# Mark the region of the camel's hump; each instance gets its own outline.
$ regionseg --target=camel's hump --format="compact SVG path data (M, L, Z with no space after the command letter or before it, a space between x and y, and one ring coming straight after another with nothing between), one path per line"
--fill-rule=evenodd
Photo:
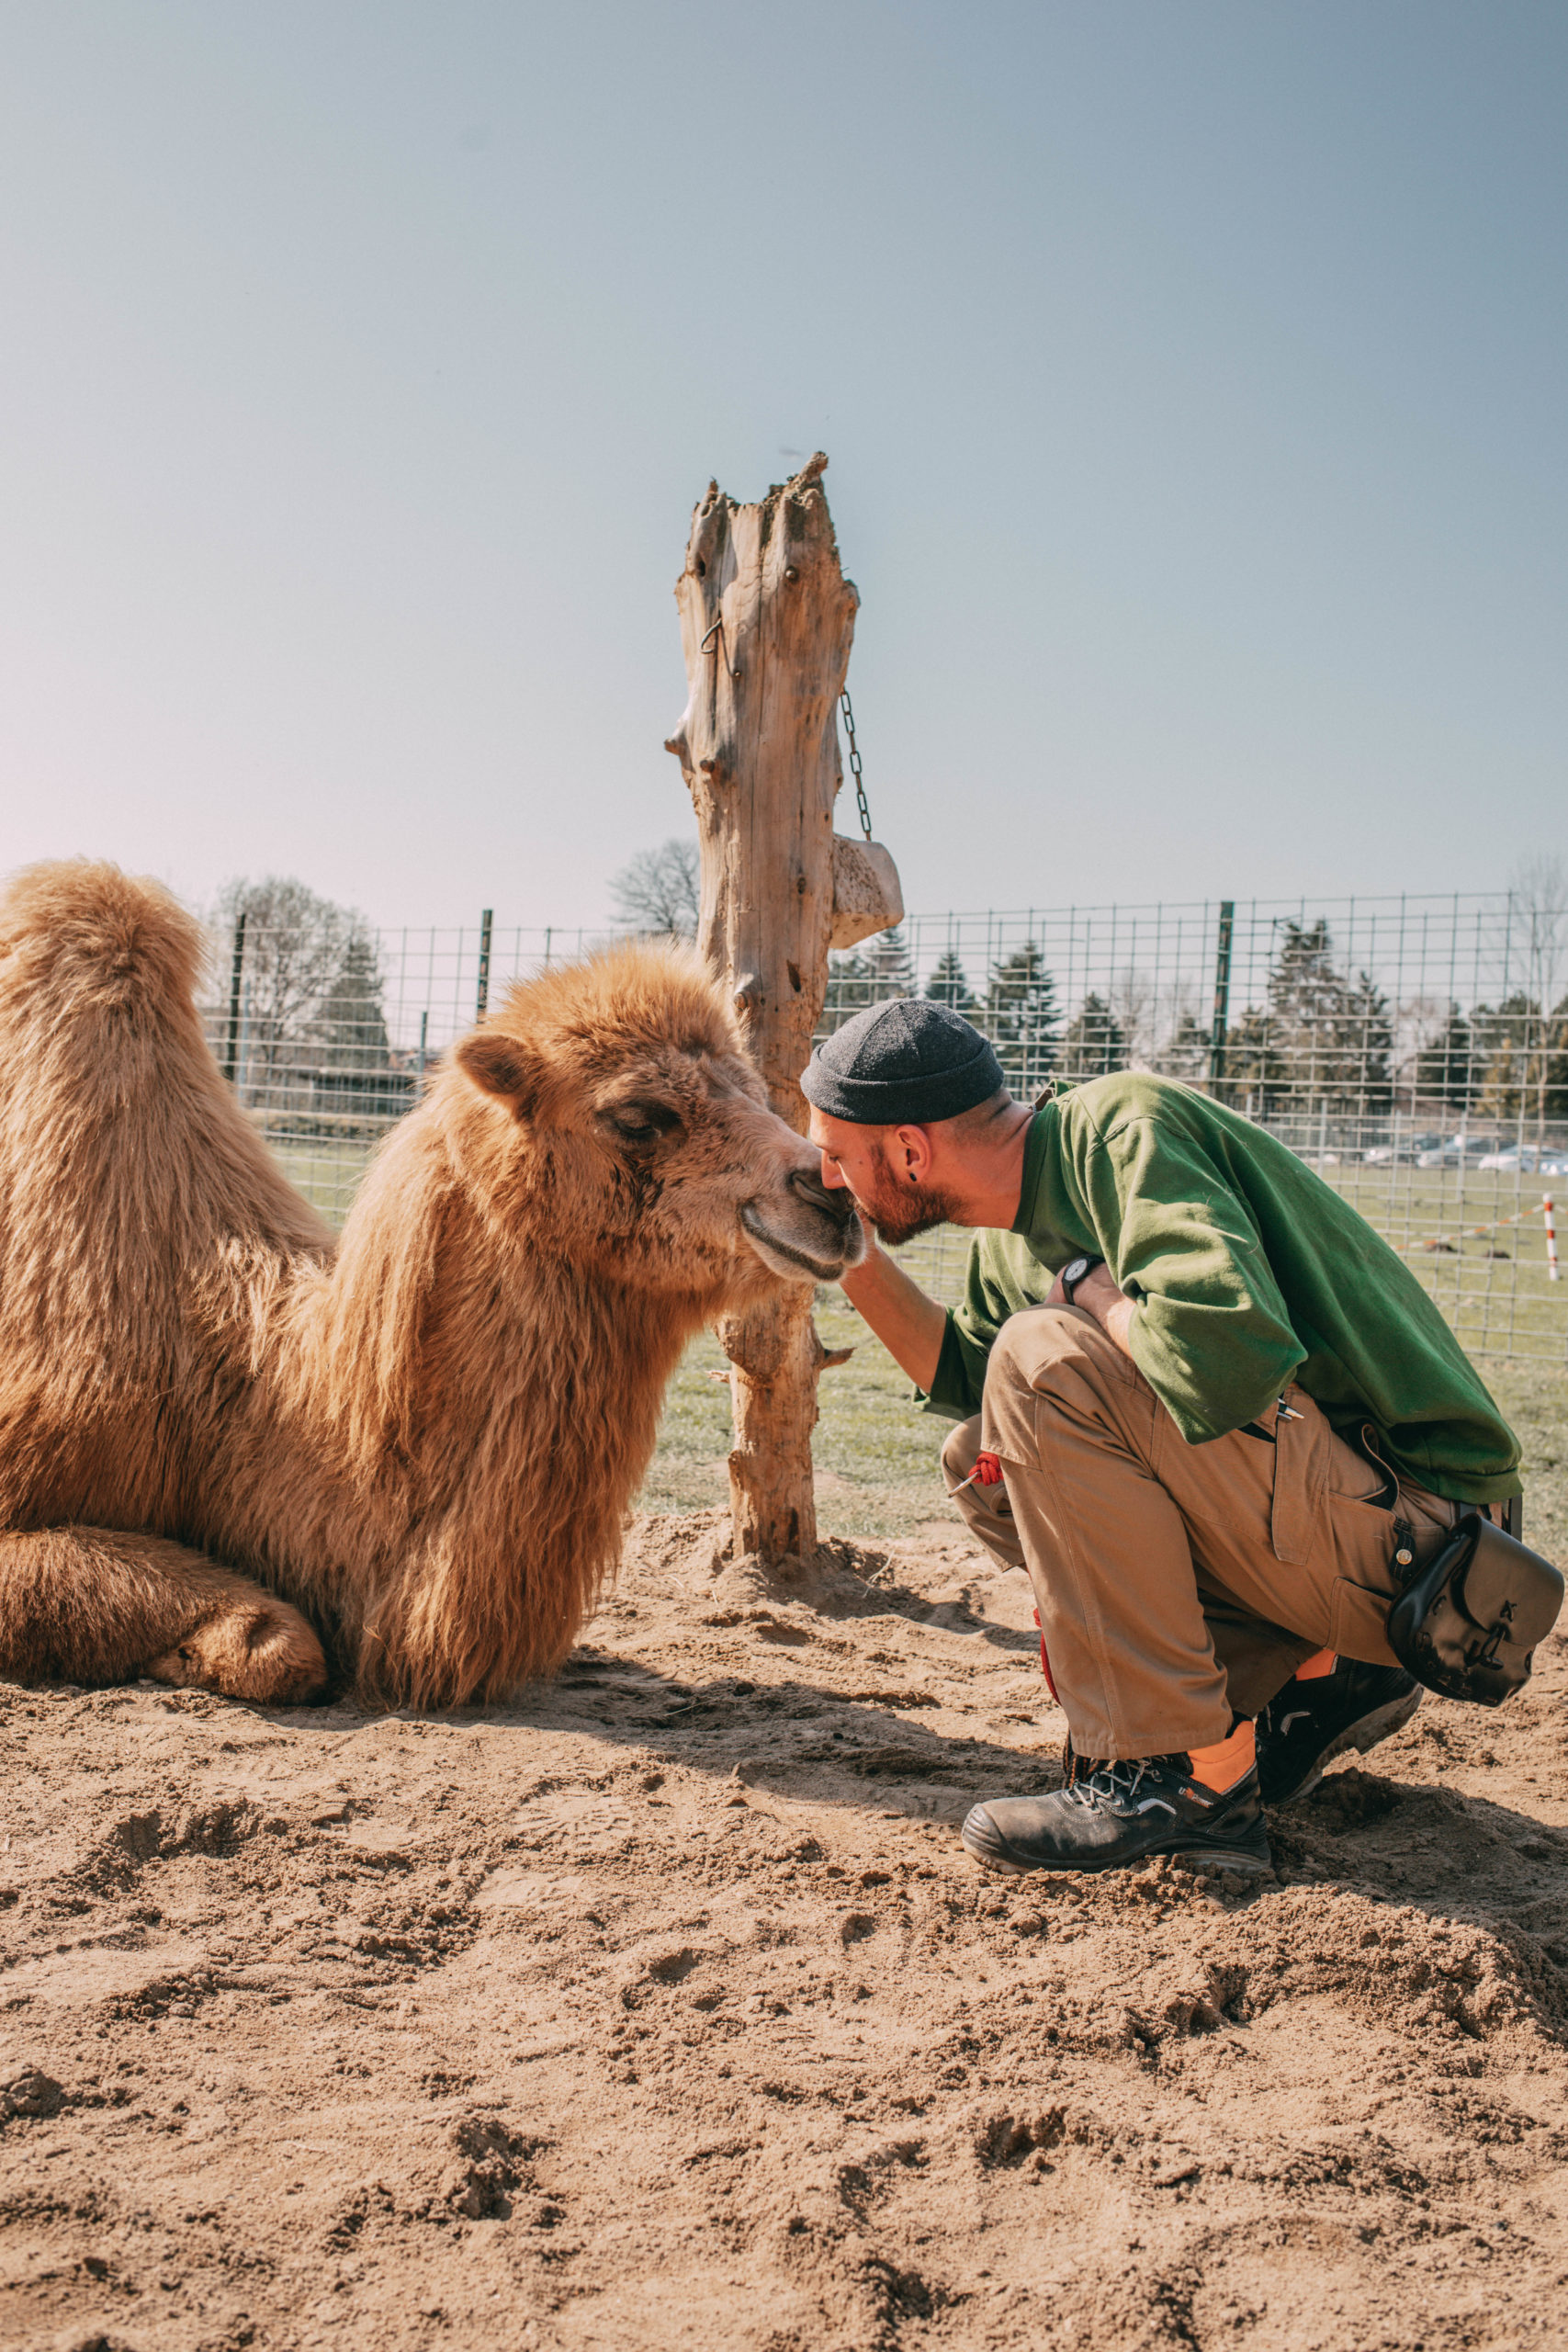
M141 997L189 1003L195 993L205 950L203 929L162 885L150 879L127 876L114 864L80 858L37 864L13 876L0 898L0 998L45 989L56 997L125 1001Z

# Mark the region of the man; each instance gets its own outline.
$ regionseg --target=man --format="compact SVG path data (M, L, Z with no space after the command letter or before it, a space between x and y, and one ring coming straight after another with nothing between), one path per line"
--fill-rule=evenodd
M993 1555L1031 1574L1052 1683L1069 1724L1065 1788L1049 1795L977 1804L963 1828L969 1852L997 1871L1115 1867L1155 1852L1258 1870L1270 1863L1262 1804L1304 1793L1334 1754L1369 1747L1409 1718L1421 1695L1385 1639L1389 1601L1443 1541L1462 1506L1499 1505L1519 1491L1517 1443L1448 1327L1404 1264L1335 1191L1269 1134L1193 1089L1145 1073L1118 1073L1056 1094L1032 1113L1010 1100L990 1044L952 1010L918 999L868 1008L821 1046L802 1079L827 1186L848 1186L878 1238L894 1246L942 1221L975 1227L964 1304L949 1314L875 1247L842 1287L933 1409L959 1421L942 1454L949 1492Z

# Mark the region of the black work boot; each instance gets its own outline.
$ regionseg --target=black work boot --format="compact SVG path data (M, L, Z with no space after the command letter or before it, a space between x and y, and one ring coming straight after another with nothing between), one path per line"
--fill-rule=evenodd
M1292 1678L1256 1718L1257 1768L1260 1792L1266 1804L1285 1804L1303 1796L1318 1784L1327 1763L1349 1749L1364 1754L1408 1722L1421 1701L1421 1687L1404 1669L1339 1658L1331 1673L1302 1681Z
M987 1802L974 1806L962 1827L963 1843L976 1861L995 1871L1014 1874L1035 1869L1098 1871L1130 1866L1157 1854L1248 1872L1266 1871L1272 1866L1255 1770L1221 1795L1192 1779L1187 1754L1099 1763L1077 1758L1072 1783L1046 1796Z

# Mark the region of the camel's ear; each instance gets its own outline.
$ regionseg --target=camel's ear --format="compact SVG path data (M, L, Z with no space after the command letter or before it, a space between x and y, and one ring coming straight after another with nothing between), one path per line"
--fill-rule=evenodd
M465 1037L456 1049L456 1060L470 1081L483 1091L506 1101L518 1114L529 1114L537 1098L542 1074L536 1055L526 1043L498 1029L480 1029Z

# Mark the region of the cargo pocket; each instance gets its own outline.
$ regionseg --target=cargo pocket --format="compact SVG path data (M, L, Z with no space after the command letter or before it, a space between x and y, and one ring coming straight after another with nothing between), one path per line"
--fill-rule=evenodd
M1270 1525L1272 1549L1277 1559L1288 1565L1305 1566L1312 1557L1317 1507L1324 1481L1324 1441L1328 1426L1314 1405L1293 1384L1285 1394L1295 1418L1276 1417L1273 1421L1274 1476Z
M1340 1656L1366 1664L1393 1666L1399 1663L1386 1638L1390 1595L1337 1577L1330 1590L1330 1647Z

